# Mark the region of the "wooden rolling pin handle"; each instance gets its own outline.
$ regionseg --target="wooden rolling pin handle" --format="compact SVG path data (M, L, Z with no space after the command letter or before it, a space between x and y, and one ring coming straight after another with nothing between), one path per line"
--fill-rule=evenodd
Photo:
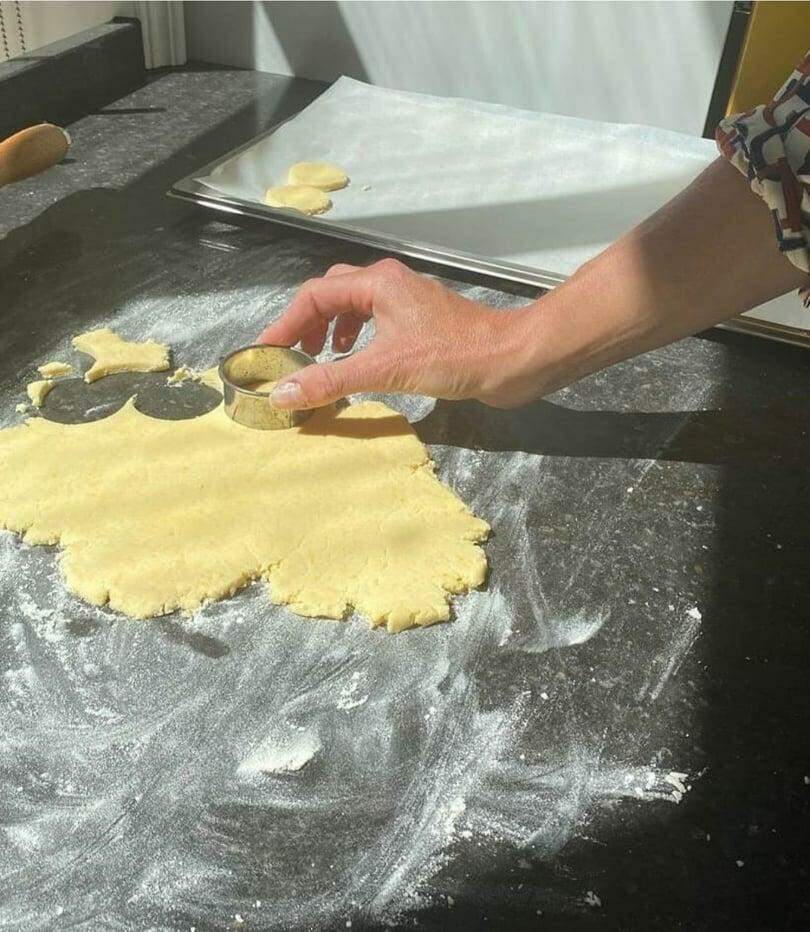
M41 172L61 161L67 153L70 143L68 132L53 124L43 123L21 130L0 143L0 187L23 179Z

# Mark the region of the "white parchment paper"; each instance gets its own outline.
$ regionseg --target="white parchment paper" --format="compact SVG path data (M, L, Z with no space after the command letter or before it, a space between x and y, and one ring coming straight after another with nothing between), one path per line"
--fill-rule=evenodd
M262 203L268 186L285 183L289 165L302 160L330 161L344 169L352 179L348 188L332 193L333 208L320 219L415 241L567 275L684 188L717 154L714 142L648 126L612 124L513 109L496 105L384 89L343 77L292 120L197 181L224 195ZM807 321L797 322L799 301L786 297L769 317L804 327Z

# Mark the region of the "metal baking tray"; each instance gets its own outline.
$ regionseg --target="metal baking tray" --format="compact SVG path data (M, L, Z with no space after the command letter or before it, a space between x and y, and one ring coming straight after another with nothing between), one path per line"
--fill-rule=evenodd
M167 193L171 197L195 203L214 210L260 219L290 227L316 232L334 238L368 246L394 254L409 257L508 281L525 284L548 290L564 282L566 276L525 266L494 260L431 244L406 240L372 230L326 219L322 217L296 213L233 197L226 197L197 182L195 178L207 175L220 165L275 132L283 124L279 123L270 130L257 136L197 170L174 184Z
M218 166L271 135L287 121L283 121L176 182L167 193L170 197L194 203L212 210L249 217L293 228L316 232L326 236L371 247L383 251L493 278L549 290L564 282L568 276L550 271L471 254L436 244L407 240L374 230L267 206L258 202L223 196L194 179L210 174ZM744 316L717 325L722 329L744 333L784 343L810 348L810 330L788 326L764 319Z

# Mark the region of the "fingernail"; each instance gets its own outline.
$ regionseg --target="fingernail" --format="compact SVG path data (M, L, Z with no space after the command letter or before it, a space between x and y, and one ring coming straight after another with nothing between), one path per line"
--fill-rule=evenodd
M296 409L303 407L305 403L303 393L299 384L294 381L290 381L277 386L270 395L270 402L275 406L282 408Z

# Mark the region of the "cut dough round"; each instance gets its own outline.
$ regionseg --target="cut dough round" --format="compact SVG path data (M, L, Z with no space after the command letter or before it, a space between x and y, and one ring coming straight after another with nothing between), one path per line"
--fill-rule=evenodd
M268 206L292 209L310 215L320 214L328 210L332 205L330 198L320 189L312 186L300 184L273 186L266 191L265 202Z
M347 186L349 179L348 175L340 168L329 163L317 162L300 162L291 166L288 173L288 185L307 185L318 188L324 191L332 191L341 189Z

